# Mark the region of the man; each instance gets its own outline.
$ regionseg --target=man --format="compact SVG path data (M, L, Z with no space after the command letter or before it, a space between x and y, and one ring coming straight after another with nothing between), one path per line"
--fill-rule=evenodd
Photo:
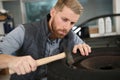
M83 9L82 7L77 0L58 0L58 1L54 7L50 10L50 12L45 19L41 20L42 21L26 24L20 25L6 36L0 44L1 55L0 56L0 68L8 68L12 70L16 73L11 76L11 80L41 80L44 75L45 77L46 71L46 65L37 67L36 59L44 58L44 57L53 55L64 51L61 45L64 41L64 40L71 41L71 40L74 41L74 46L72 52L75 53L79 50L83 56L87 56L91 51L90 47L81 40L76 34L71 31L72 28L78 20L80 16ZM17 56L13 56L10 54L14 53L15 51Z

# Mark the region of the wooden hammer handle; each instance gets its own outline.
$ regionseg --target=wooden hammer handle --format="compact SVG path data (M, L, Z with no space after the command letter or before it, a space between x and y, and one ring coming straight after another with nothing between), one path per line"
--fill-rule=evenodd
M61 52L63 53L60 53L56 55L51 56L40 59L36 60L37 64L37 66L40 66L54 61L65 58L66 57L65 52ZM14 74L15 72L10 69L9 70L9 74Z

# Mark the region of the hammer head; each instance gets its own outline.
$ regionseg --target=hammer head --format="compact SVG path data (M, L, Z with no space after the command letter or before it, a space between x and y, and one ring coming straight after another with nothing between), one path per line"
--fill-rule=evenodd
M67 64L71 66L74 63L74 60L72 55L72 50L73 50L74 44L73 40L70 39L70 38L68 38L63 40L63 49L66 55L66 61L67 61ZM69 40L68 40L69 39Z
M74 60L72 54L72 45L69 45L67 48L65 45L64 50L64 51L66 55L66 60L68 65L72 65L74 62Z

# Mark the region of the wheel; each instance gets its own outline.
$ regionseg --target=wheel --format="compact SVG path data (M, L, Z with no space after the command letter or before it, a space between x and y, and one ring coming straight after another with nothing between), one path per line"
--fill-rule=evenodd
M71 66L66 63L66 59L59 60L51 63L49 64L48 65L48 80L120 80L120 62L119 64L120 60L120 49L116 50L111 49L112 51L109 51L110 49L106 49L101 51L98 51L102 49L93 49L93 53L91 54L89 54L91 55L87 57L79 56L74 56L75 63L72 65ZM104 67L97 68L94 66L93 65L95 65L102 66L100 65L97 64L97 62L103 65L103 63L107 64L111 63L111 60L112 62L117 64L117 68L113 68L111 65L107 66L103 66ZM92 67L90 62L92 61L94 60L92 59L95 59L95 62L94 63L92 62ZM101 62L101 59L105 59L105 61ZM87 62L89 61L89 63L85 63ZM116 58L117 55L117 60ZM87 68L86 66L87 64ZM115 51L117 52L114 52ZM113 59L115 60L112 60Z

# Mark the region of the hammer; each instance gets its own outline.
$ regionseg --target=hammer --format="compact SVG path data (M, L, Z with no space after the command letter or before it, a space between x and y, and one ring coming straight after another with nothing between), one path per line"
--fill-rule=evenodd
M64 41L63 45L62 43L64 51L64 52L51 56L40 59L36 60L37 64L37 66L39 66L50 63L51 62L65 58L66 58L66 61L68 65L72 65L74 62L71 52L72 52L72 48L73 48L72 44L67 42L66 44L66 41ZM9 74L14 74L15 72L10 69L9 70Z

